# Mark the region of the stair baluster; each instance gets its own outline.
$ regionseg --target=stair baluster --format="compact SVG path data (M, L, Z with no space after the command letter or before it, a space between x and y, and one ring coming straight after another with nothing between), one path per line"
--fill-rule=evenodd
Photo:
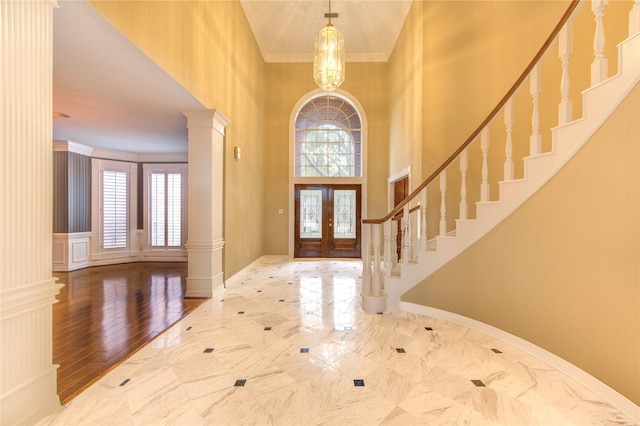
M393 258L393 253L395 253L395 239L392 239L392 228L393 220L388 220L383 224L384 238L384 253L385 277L390 277L393 267L394 263Z
M468 166L467 153L467 149L464 149L460 155L461 188L460 191L461 195L461 198L459 210L459 219L467 219L468 211L467 199L466 178L467 170Z
M604 53L605 45L605 34L603 22L604 18L604 11L608 3L608 0L592 0L591 9L595 16L596 26L594 41L594 60L591 66L591 84L592 86L601 82L607 78L608 74L608 61L605 57Z
M572 37L573 27L573 21L569 20L559 33L558 52L562 66L562 72L560 88L561 94L561 101L559 105L558 120L558 124L561 125L567 123L572 120L572 103L569 97L570 89L569 64L569 59L572 53L573 47Z
M420 207L420 234L421 232L420 239L420 249L426 252L427 248L427 191L425 187L421 192Z
M409 218L410 213L409 202L403 208L403 214L401 219L402 227L402 260L401 258L403 264L408 264L410 259L411 251L411 237L410 216Z
M530 138L530 155L536 155L541 153L542 138L539 130L540 126L539 98L541 93L542 85L540 69L540 62L533 69L530 75L530 93L532 97L533 108L532 119L532 134Z
M481 195L481 202L488 202L490 199L490 188L488 180L488 152L490 143L489 132L488 127L485 127L480 134L481 141L482 159L482 172Z
M628 35L631 36L635 34L640 31L640 0L635 0L632 8L629 14L629 31Z
M513 98L510 98L506 103L504 109L504 122L506 129L506 138L505 157L506 157L504 165L504 181L513 180L514 174L514 166L512 158L513 149L512 134L512 129L514 120L513 115Z
M439 177L441 198L440 214L439 231L439 236L445 236L447 231L446 212L446 191L447 187L446 176L446 169L440 173Z
M383 281L381 270L380 235L381 233L380 224L374 224L372 229L373 235L372 242L373 240L373 285L372 292L373 296L380 296L383 285L382 281Z

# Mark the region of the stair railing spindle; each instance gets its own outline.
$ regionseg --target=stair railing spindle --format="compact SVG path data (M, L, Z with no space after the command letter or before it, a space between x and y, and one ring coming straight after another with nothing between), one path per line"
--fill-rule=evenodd
M372 296L380 296L381 292L382 284L381 263L380 248L380 235L381 233L380 224L374 224L372 229L373 235L373 275Z
M486 202L490 200L490 189L488 179L488 152L490 143L488 126L482 130L480 134L482 155L482 171L481 194L481 201Z
M542 83L540 69L540 62L533 69L530 76L530 93L532 97L533 108L532 119L532 134L530 138L530 155L536 155L541 153L542 138L540 132L540 122L539 99L542 88Z
M446 176L446 169L440 173L439 178L441 198L440 212L439 233L440 236L445 236L447 231L446 212L446 191L447 187Z
M513 98L510 98L505 105L504 114L504 122L506 129L506 138L505 157L506 157L504 165L504 181L513 180L514 172L514 166L512 158L513 149L512 134L513 122L514 124Z
M558 124L561 125L567 123L572 120L572 103L569 97L570 92L569 59L572 53L573 44L572 40L573 26L573 21L569 20L559 33L558 53L562 66L562 72L560 88L561 96L558 113Z
M591 84L592 86L606 80L608 73L608 61L605 57L604 53L605 47L605 34L603 21L604 19L604 10L608 4L608 0L592 0L591 5L591 9L595 16L596 27L594 41L594 61L591 66Z
M406 204L403 208L403 215L401 219L402 227L402 264L408 264L410 259L411 251L411 237L410 216L410 211L409 204Z
M468 211L467 199L466 177L468 166L467 149L464 149L460 155L461 186L460 191L461 195L461 199L459 209L459 219L467 219Z
M629 31L628 35L630 36L634 35L638 32L640 32L640 0L635 0L632 8L629 14Z
M427 189L425 188L421 191L420 208L420 229L421 233L420 240L420 246L421 250L426 251L427 249Z
M385 277L390 277L393 267L393 260L392 253L395 251L392 242L392 229L394 224L392 220L388 220L383 224L384 240L384 253Z
M371 261L371 229L373 225L369 224L362 224L362 255L363 261L362 290L363 294L368 295L372 295L372 284Z

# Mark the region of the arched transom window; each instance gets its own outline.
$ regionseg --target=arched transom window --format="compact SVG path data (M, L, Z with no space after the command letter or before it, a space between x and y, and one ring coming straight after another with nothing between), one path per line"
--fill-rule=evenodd
M314 98L302 106L295 119L295 156L294 173L296 177L362 177L361 158L362 146L361 148L362 133L360 116L354 106L347 100L337 96L328 95Z

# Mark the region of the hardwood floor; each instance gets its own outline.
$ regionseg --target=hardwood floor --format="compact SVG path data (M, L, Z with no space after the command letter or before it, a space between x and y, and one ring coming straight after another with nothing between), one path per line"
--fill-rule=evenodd
M62 404L66 403L107 372L197 307L207 299L185 299L187 263L134 263L128 264L96 267L65 273L53 273L60 283L65 284L57 298L59 302L53 305L53 362L60 365L58 371L58 392Z

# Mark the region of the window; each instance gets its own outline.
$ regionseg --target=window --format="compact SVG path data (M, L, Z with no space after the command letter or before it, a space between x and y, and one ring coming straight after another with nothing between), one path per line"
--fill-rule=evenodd
M127 202L128 198L127 187L127 173L120 171L113 171L103 170L102 175L102 236L103 248L118 248L127 247L128 221L128 209Z
M92 217L91 260L122 259L130 259L137 256L136 225L137 210L136 199L137 176L136 172L137 164L132 162L92 158L91 163L92 172L91 179L91 201Z
M150 204L151 230L151 245L154 247L178 247L182 245L182 175L179 173L170 173L151 173L151 186L150 191L151 197Z
M362 177L361 156L362 149L361 145L362 133L360 116L354 106L347 100L337 96L325 95L309 100L299 111L295 120L295 153L294 176L299 177Z
M187 164L179 163L170 164L166 163L158 164L143 164L144 183L144 217L145 241L144 248L146 256L176 256L177 251L184 250L187 236Z

